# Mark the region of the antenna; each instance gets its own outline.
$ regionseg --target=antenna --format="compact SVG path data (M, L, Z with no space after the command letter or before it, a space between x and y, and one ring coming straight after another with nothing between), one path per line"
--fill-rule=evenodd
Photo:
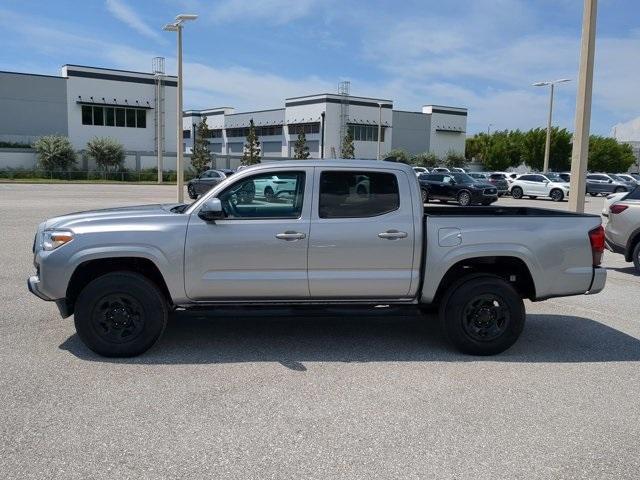
M339 145L341 145L345 138L348 130L349 116L349 105L350 85L350 81L340 81L338 85L338 94L342 96L340 107L340 134Z

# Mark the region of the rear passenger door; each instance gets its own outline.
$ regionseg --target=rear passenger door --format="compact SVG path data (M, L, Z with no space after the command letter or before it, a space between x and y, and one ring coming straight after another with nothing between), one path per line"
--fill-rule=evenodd
M409 179L404 171L368 170L316 167L309 245L308 262L309 287L311 298L322 299L338 298L342 299L399 298L409 296L412 281L417 281L417 271L413 266L415 241L414 220Z

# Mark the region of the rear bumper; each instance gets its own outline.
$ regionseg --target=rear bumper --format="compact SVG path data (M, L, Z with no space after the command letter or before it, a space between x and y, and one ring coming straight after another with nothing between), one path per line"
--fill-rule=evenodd
M605 268L599 267L594 267L594 271L593 278L590 289L586 294L595 294L601 292L604 288L606 281L607 273Z

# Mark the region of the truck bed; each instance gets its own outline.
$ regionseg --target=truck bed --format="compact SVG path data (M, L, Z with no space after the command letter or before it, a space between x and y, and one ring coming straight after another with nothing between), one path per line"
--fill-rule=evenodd
M437 216L440 217L446 216L495 217L495 216L506 217L598 217L598 215L572 212L563 210L515 206L511 207L495 206L476 206L470 207L448 206L424 207L424 216Z

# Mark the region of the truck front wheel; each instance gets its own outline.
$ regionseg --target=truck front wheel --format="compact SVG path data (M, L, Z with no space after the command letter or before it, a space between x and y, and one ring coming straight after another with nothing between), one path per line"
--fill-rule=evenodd
M514 344L524 328L525 310L522 298L510 284L501 278L487 275L483 275L463 280L453 285L445 296L440 306L440 321L445 336L451 344L464 353L475 355L491 355L503 352Z
M153 346L160 337L166 325L168 314L168 306L164 295L156 285L144 276L133 272L121 271L104 274L90 282L81 292L76 301L74 319L76 330L80 338L91 350L100 355L108 357L129 357L141 354Z

